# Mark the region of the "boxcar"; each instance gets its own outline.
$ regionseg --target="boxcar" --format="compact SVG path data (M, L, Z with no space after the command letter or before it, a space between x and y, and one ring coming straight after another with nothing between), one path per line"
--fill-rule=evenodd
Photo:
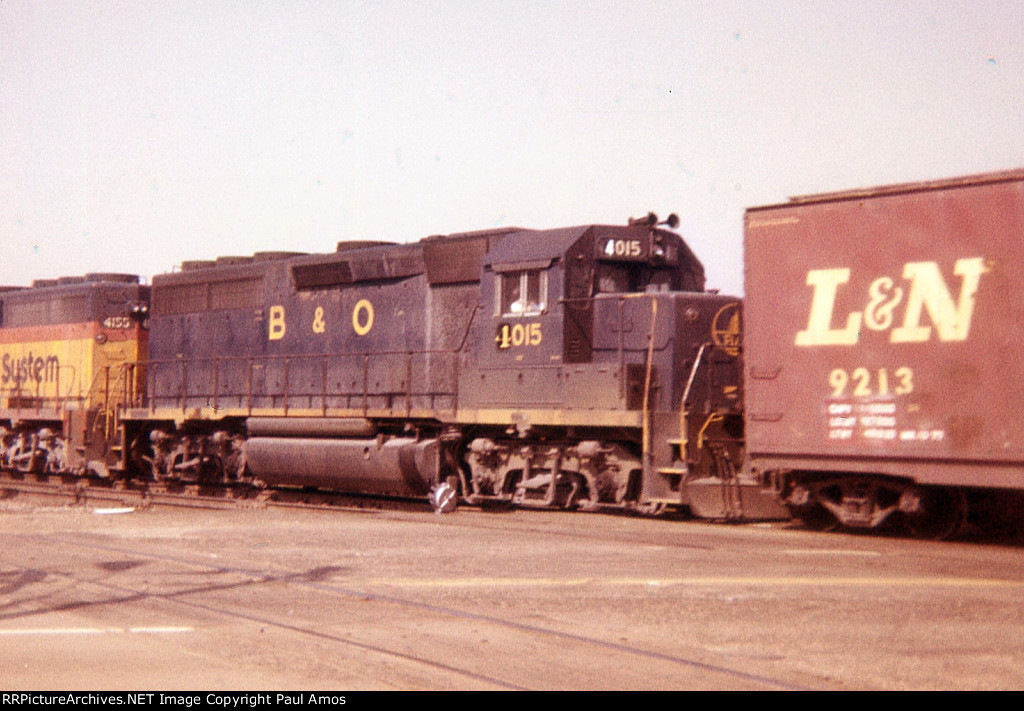
M1024 272L1024 170L948 180L794 198L788 203L747 210L745 228L746 303L745 364L748 457L751 468L773 478L793 513L821 525L878 526L895 517L904 520L921 533L946 534L962 526L971 504L1024 488L1024 421L1018 415L1024 387L1024 294L1021 277Z

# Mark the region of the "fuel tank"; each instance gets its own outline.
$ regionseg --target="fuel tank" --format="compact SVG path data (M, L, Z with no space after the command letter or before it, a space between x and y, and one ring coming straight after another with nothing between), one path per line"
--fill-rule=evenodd
M311 487L321 489L380 495L409 496L424 496L429 493L432 484L438 482L440 466L440 444L438 439L387 438L383 436L371 439L334 439L275 437L254 437L245 443L247 465L254 476L271 486Z

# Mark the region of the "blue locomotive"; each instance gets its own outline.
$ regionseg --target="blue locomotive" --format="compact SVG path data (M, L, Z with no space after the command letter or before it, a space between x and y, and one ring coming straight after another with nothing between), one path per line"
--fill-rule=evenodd
M505 229L431 237L413 243L343 242L330 254L269 253L182 264L182 270L153 279L146 401L124 413L124 468L134 476L202 481L254 479L267 485L396 496L425 496L555 507L622 508L654 513L669 507L687 507L709 516L782 515L771 490L740 476L743 439L740 299L706 291L703 266L674 229L676 216L661 224L653 214L621 226L592 225L552 230Z

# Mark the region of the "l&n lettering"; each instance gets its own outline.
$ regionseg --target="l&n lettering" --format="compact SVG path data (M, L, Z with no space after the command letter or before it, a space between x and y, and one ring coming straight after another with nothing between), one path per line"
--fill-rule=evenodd
M849 282L851 272L849 268L809 270L806 283L814 289L812 297L807 328L796 333L795 346L855 345L859 342L862 326L875 331L890 330L889 339L891 343L927 342L931 337L933 327L921 324L923 312L927 310L940 341L963 341L967 339L981 276L989 270L982 257L960 259L955 263L953 273L962 278L958 300L954 300L936 262L911 262L904 265L902 278L909 282L902 325L893 328L893 311L904 301L904 288L896 285L891 278L884 276L874 280L869 288L865 310L848 313L842 328L832 328L836 297L840 286Z

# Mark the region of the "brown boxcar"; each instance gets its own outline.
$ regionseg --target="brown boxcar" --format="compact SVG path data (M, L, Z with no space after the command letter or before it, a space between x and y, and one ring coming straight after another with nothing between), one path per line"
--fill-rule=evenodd
M748 209L745 226L746 305L745 360L748 458L750 467L775 479L792 512L814 523L872 527L893 519L907 520L918 533L945 534L960 528L975 493L1024 489L1024 420L1019 415L1024 375L1020 350L1024 340L1024 170L796 198L785 204Z

